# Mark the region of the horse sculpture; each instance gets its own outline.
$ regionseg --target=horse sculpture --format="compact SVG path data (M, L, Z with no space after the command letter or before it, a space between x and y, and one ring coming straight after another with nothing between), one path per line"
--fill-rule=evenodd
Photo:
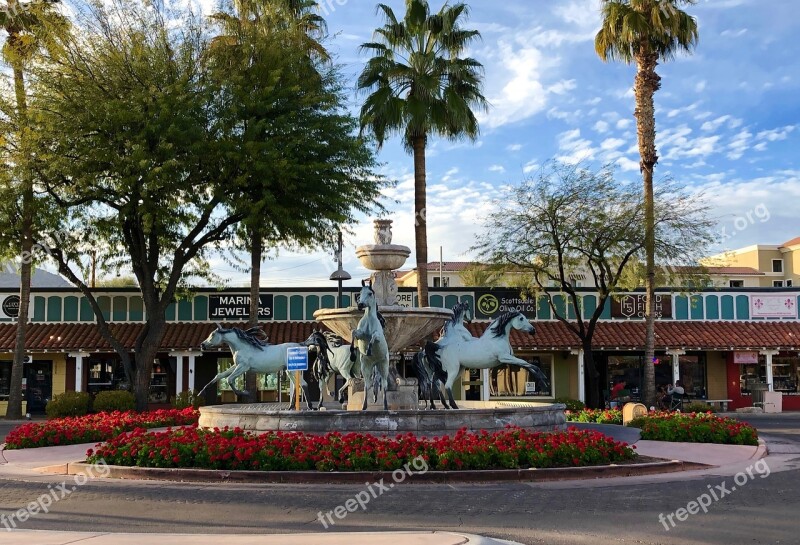
M362 287L358 301L358 310L364 310L364 315L359 322L356 330L352 330L351 361L355 362L357 355L360 359L362 373L364 380L364 399L362 410L366 410L368 402L367 398L371 381L375 399L377 403L378 387L382 388L384 393L384 410L388 410L387 392L388 388L389 360L388 344L384 335L384 329L382 318L378 312L375 293L371 287L362 280Z
M463 324L469 308L468 303L457 303L453 308L453 317L445 323L437 343L430 343L414 357L414 363L419 381L421 398L426 400L426 409L435 409L434 393L437 393L444 407L449 408L440 387L447 381L447 375L443 372L437 374L426 355L426 348L429 352L433 347L443 347L454 342L465 342L475 339Z
M535 335L535 328L522 313L515 311L501 314L489 326L481 337L468 340L456 340L445 345L430 342L426 344L425 355L437 376L446 376L445 386L452 409L458 408L453 398L452 386L462 369L490 369L504 364L517 365L532 373L544 384L549 384L548 379L538 367L514 356L509 339L511 328Z
M234 365L214 377L200 392L198 396L202 395L207 388L225 378L233 392L238 396L248 396L248 392L235 389L235 379L251 370L259 373L270 374L281 372L287 368L287 349L291 347L307 347L312 338L303 343L288 343L273 345L257 337L261 328L253 328L246 330L235 328L227 329L216 323L216 328L200 345L201 350L206 350L227 344L233 356ZM306 396L308 409L313 409L310 399L307 384L301 376L301 387ZM291 397L290 406L294 405L294 395L295 390L293 373L289 373Z
M322 406L324 391L331 375L337 373L345 378L345 383L337 392L336 398L340 403L344 403L344 393L353 381L354 378L360 377L361 373L360 357L356 357L355 361L351 360L351 345L345 344L342 338L330 332L323 332L315 330L307 341L310 345L310 354L317 356L312 368L315 379L319 382L320 396L318 408ZM334 393L328 390L329 396L334 397Z

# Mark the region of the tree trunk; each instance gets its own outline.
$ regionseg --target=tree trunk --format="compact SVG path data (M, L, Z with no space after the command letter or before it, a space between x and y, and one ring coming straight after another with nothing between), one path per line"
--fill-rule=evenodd
M250 294L250 305L248 327L258 327L259 317L260 272L263 250L263 242L261 234L258 230L254 230L251 234L252 238L251 243L251 271ZM245 380L246 382L245 388L249 394L244 401L252 403L258 402L258 386L257 382L258 374L253 371L247 371Z
M6 419L15 420L22 418L22 386L24 374L25 340L25 335L28 323L31 282L33 259L31 252L33 244L32 221L33 191L32 184L27 169L21 169L23 187L22 198L21 238L20 297L12 371L10 381L9 399L6 414ZM19 137L21 142L24 138L27 123L26 119L27 105L24 74L22 68L15 63L13 70L17 110ZM25 153L26 147L22 141L20 146Z
M601 391L599 379L599 374L597 370L593 355L591 338L582 342L582 346L584 354L585 382L586 406L590 408L601 408Z
M657 55L649 51L647 44L641 44L640 53L636 56L637 70L634 87L638 141L641 160L639 165L643 176L645 207L646 297L645 318L646 332L645 345L644 378L642 401L649 407L655 404L655 375L654 364L655 340L655 232L653 178L654 168L658 160L655 141L656 134L655 123L654 94L660 87L660 78L655 70L657 65Z
M158 354L160 346L164 336L166 323L162 316L154 320L150 321L145 325L147 331L144 337L138 345L135 352L135 364L134 393L136 400L136 410L141 412L147 410L148 406L150 386L152 376L153 364Z
M428 259L427 236L426 175L426 136L418 136L413 138L412 143L414 162L415 190L415 247L417 270L417 283L418 305L423 308L429 306L427 265Z

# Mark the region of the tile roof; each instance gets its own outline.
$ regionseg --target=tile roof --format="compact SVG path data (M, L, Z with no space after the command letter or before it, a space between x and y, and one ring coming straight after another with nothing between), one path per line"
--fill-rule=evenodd
M728 350L733 349L777 348L800 350L800 322L778 321L752 321L748 322L718 321L693 322L687 321L656 321L656 345L657 349L676 348ZM83 350L92 351L108 351L112 348L101 336L96 324L80 323L32 323L27 330L26 348L30 351L42 350L63 352ZM510 342L516 348L547 350L564 350L580 348L579 340L564 323L553 321L535 321L536 333L533 337L513 330ZM599 350L616 350L643 349L646 325L641 321L598 322L593 344ZM210 323L168 323L161 346L162 350L181 350L198 349L200 344L215 327ZM261 324L271 343L298 342L305 340L318 324L311 322L265 322ZM135 323L110 324L111 331L127 348L132 349L143 324ZM0 324L0 352L13 351L16 327L12 324ZM486 323L473 322L467 326L474 335L481 335L487 326ZM243 325L229 322L228 327Z
M780 247L784 247L786 248L797 245L800 245L800 237L796 237L792 239L781 244Z
M754 268L748 267L738 267L731 266L727 267L708 267L709 274L736 275L763 275L765 274Z

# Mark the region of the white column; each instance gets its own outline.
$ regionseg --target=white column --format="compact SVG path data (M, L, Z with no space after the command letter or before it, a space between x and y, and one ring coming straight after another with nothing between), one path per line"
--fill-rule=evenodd
M180 353L176 355L176 390L175 392L178 396L183 390L183 360L184 354Z
M687 353L683 350L667 350L666 353L672 357L672 380L673 384L680 379L680 364L679 360L681 355L685 355Z
M585 374L584 353L583 348L579 350L572 350L570 354L577 355L578 400L585 403L586 399L585 386ZM555 392L551 392L553 395L555 398Z
M481 387L481 401L488 401L490 398L490 376L489 369L483 369L481 372L482 381L483 383Z
M76 362L75 373L75 392L83 392L83 386L82 382L83 376L83 357L89 358L90 354L82 352L76 353L69 353L68 356L75 358Z
M770 392L774 391L773 380L773 371L772 360L773 356L778 354L780 352L776 350L763 350L759 353L765 356L766 370L766 381L768 385L768 389Z
M195 362L196 354L192 353L188 353L189 363L189 389L193 391L195 390Z

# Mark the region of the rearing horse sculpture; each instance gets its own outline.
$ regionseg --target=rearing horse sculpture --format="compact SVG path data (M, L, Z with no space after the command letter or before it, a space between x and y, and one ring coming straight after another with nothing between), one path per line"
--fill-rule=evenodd
M437 376L446 375L446 389L452 409L458 408L453 398L452 387L462 369L490 369L505 364L515 365L523 368L534 374L544 385L550 383L539 367L514 356L509 337L512 328L535 335L535 328L522 313L515 311L501 314L489 326L480 338L473 338L469 340L457 340L444 346L428 342L426 346L425 355L436 372Z
M367 398L371 382L376 402L379 387L383 389L384 395L384 410L388 410L387 389L388 391L389 353L388 346L384 333L382 321L377 309L377 303L374 291L366 282L362 281L362 288L359 295L358 310L364 310L364 315L359 322L356 330L352 330L351 361L356 361L356 350L360 356L362 375L364 379L364 399L362 410L366 410L368 403Z

